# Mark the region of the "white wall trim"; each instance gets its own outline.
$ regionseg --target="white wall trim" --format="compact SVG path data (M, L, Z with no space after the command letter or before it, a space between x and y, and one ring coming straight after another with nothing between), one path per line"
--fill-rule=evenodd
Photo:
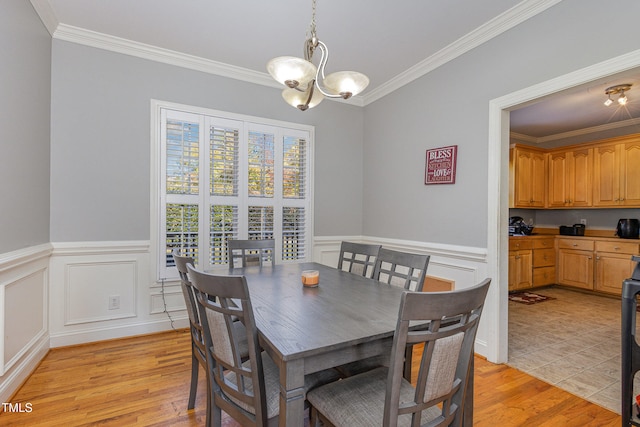
M49 257L52 251L52 245L49 243L39 245L17 250L11 252L0 254L0 273L10 269L13 269L25 264Z
M49 351L50 346L49 335L39 337L41 338L32 346L29 352L23 360L13 367L12 371L7 374L6 377L3 376L0 382L0 398L2 402L10 402L11 398L14 394L29 377Z
M129 253L145 253L149 251L150 245L150 241L90 241L86 242L74 242L52 243L53 251L53 256L90 255L103 255Z
M272 79L268 73L251 70L204 58L125 39L61 23L56 18L49 0L31 0L34 8L49 31L55 39L66 41L198 71L270 87L281 89L281 85ZM499 35L562 1L560 0L523 0L512 8L499 15L427 58L362 96L355 96L343 102L362 107L379 99Z
M31 0L32 5L38 15L49 33L52 37L59 23L58 19L49 0Z
M148 334L170 330L173 328L178 329L188 328L188 317L185 315L173 317L174 322L172 326L170 319L166 318L150 321L135 322L119 325L98 327L76 331L52 333L50 339L51 348L61 347L99 341L116 339Z
M489 323L491 332L487 342L487 359L494 363L505 363L508 358L508 306L507 302L508 286L508 231L506 222L508 215L508 157L509 135L509 110L521 104L567 89L640 66L640 49L628 53L520 90L489 101L488 164L488 223L487 228L488 272L497 286L492 285L487 298L489 310L484 311L483 318Z
M8 402L11 396L35 368L47 352L49 347L48 302L48 261L53 248L47 243L0 254L0 398L4 402Z
M501 14L432 55L364 95L364 105L367 105L385 96L471 50L553 6L563 0L525 0Z

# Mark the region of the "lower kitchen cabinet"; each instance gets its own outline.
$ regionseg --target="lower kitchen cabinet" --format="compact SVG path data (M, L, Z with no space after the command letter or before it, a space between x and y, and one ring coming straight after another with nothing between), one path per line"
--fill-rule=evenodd
M570 239L560 238L557 243L558 245L558 273L557 282L560 284L590 290L594 289L594 258L593 254L594 244L594 240L582 239Z
M556 253L554 241L555 241L554 237L549 237L547 238L538 238L533 241L533 287L536 287L550 285L556 283Z
M549 285L555 283L556 277L555 265L556 257L555 253L554 236L550 236L544 237L540 236L512 237L509 242L509 291L528 289L534 287Z
M640 244L636 242L607 242L595 241L595 290L612 294L621 295L622 285L623 281L631 277L636 264L631 260L631 256L640 253Z
M631 259L632 255L640 255L640 240L600 237L583 237L573 236L540 235L536 236L512 236L509 240L509 292L556 284L616 295L621 295L622 282L631 277L636 264Z
M533 286L532 273L532 250L516 250L514 251L509 251L509 284L508 282L509 291L528 289Z

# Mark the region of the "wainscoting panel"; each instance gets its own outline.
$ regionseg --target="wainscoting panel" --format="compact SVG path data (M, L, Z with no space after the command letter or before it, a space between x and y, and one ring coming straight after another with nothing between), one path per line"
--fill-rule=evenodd
M133 260L118 262L68 263L66 267L65 282L65 326L69 325L117 319L136 316L136 305L137 263ZM112 299L115 305L111 305Z
M51 252L51 245L45 244L0 255L0 400L7 403L11 395L29 375L49 349L48 296L49 257Z
M152 278L153 274L150 270L150 247L148 241L124 241L120 242L97 242L53 243L54 250L50 262L51 303L50 324L51 346L55 347L150 333L169 329L186 327L188 323L180 289L178 283L167 283L166 289L172 289L165 299L167 311L159 288Z
M3 372L12 367L32 346L40 338L47 332L47 321L46 317L47 309L46 292L47 276L48 272L46 267L37 270L30 274L4 286L4 319L5 331L10 332L5 335L4 344L4 367Z

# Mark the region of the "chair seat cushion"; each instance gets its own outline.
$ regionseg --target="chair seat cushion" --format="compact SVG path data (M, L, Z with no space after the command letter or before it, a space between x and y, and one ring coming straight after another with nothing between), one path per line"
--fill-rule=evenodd
M337 427L368 427L381 425L383 418L388 369L382 367L310 390L307 396L308 402L327 418L333 424ZM400 406L404 402L413 402L415 390L411 384L403 379L401 387ZM442 411L437 407L432 407L422 412L421 425L440 416ZM410 427L412 418L409 414L398 417L398 426Z

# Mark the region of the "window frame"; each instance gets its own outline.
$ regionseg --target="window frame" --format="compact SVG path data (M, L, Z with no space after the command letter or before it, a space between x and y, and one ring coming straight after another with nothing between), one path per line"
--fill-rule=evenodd
M177 280L179 276L175 267L165 267L166 248L160 246L165 242L166 206L167 202L165 173L166 149L163 143L163 110L172 110L189 117L190 115L211 117L213 123L234 123L243 125L240 129L238 192L238 239L246 239L248 230L242 226L248 223L248 206L274 206L274 234L276 238L276 263L309 262L312 258L313 239L314 149L314 136L315 128L311 126L239 114L152 99L151 104L151 157L150 180L151 225L150 233L151 271L156 282L167 280ZM247 169L243 167L248 161L247 143L249 131L266 132L274 132L274 155L275 197L262 199L257 197L249 197ZM303 199L285 198L282 189L283 155L282 136L293 137L303 137L306 141L306 195ZM304 258L286 261L282 260L283 211L284 207L301 207L306 210L304 228L306 246ZM206 197L200 190L198 196L187 196L169 197L174 200L198 199L199 209L209 209L210 205L207 200L226 196L214 196ZM200 236L209 236L208 214L200 215L199 226ZM204 119L200 123L200 140L209 139L209 129ZM208 161L209 155L201 145L199 151L201 169ZM199 243L199 250L209 249L208 238L206 244Z

